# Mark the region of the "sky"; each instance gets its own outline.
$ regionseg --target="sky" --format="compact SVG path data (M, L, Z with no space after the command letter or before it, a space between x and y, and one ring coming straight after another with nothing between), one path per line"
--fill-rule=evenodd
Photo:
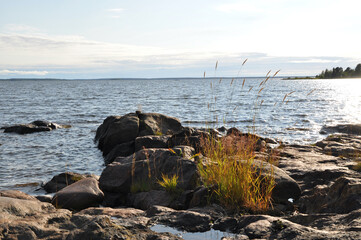
M178 77L203 77L204 71L208 77L221 76L227 77L244 76L265 76L270 69L274 72L281 70L279 76L311 76L319 73L326 68L355 66L361 62L361 18L359 14L361 7L361 1L357 0L226 0L185 0L179 1L161 0L0 0L0 78L145 78ZM245 59L249 60L241 67ZM216 61L219 67L215 70Z

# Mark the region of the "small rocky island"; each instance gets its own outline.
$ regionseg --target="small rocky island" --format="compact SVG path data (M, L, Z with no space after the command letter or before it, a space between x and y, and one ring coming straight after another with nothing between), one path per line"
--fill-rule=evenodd
M62 125L46 121L41 120L37 120L27 124L20 124L2 127L0 128L3 129L5 133L29 134L31 133L40 132L45 132L50 131L61 128L69 128L72 126L68 125Z
M311 145L282 144L270 139L248 133L243 133L237 128L201 129L183 127L178 119L160 114L135 112L122 116L110 116L98 127L94 141L103 154L105 166L101 176L64 173L53 177L43 188L54 196L31 196L21 192L12 190L0 191L0 239L183 239L178 235L153 231L155 226L165 226L188 232L206 232L213 229L228 233L224 239L361 239L361 146L360 125L348 125L338 128L326 128L322 131L334 133L323 140ZM241 203L236 206L226 205L217 193L221 184L206 185L204 170L210 167L214 162L205 149L204 139L212 139L217 143L224 142L232 146L240 147L252 143L251 160L249 167L254 170L253 175L261 178L260 187L267 186L267 181L271 179L272 186L267 207L260 210ZM244 159L234 161L242 166ZM176 177L172 186L170 176Z

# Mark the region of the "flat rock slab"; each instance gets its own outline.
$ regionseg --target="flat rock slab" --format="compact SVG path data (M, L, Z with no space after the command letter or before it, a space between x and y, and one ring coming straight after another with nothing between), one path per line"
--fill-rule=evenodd
M44 203L37 201L0 197L0 239L65 239L69 240L82 239L95 239L99 240L118 239L181 239L178 237L168 233L156 233L152 231L144 225L136 225L136 222L127 221L131 225L125 226L115 217L110 214L106 214L114 211L116 217L123 216L125 218L135 215L140 217L144 215L137 210L115 210L105 209L99 212L94 209L74 214L71 211L63 209L57 209L49 203Z
M324 154L320 148L316 146L306 146L293 145L284 147L280 152L281 157L278 161L278 167L282 169L298 182L303 191L311 189L318 185L329 185L339 177L352 175L352 173L348 166L351 160L346 160L333 156Z

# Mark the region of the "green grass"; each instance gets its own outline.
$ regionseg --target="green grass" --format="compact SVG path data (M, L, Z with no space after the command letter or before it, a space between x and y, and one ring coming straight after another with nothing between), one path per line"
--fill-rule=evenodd
M200 175L202 184L211 190L211 201L215 200L228 209L236 210L247 209L253 212L265 212L272 206L271 199L272 191L275 185L274 172L263 174L262 166L257 167L254 161L258 138L252 134L235 134L221 138L209 137L201 140L201 151L204 156L198 163L198 168ZM255 120L257 115L262 113L261 108L263 103L262 96L267 89L267 85L280 71L276 71L272 76L270 70L266 75L264 80L259 83L249 86L245 85L247 79L239 79L239 74L242 68L247 61L247 58L243 63L236 77L229 82L221 79L210 83L211 90L210 93L211 98L208 104L210 122L212 127L216 127L220 123L226 125L228 116L233 116L237 114L237 110L243 115L242 109L238 109L237 102L233 96L240 94L248 94L250 99L254 99L254 110L253 123L255 126ZM291 91L273 105L275 106L288 103L288 99L295 91ZM231 88L226 95L221 92L223 88L220 84L230 84ZM223 102L222 109L217 110L217 102L222 96L226 96ZM271 153L266 162L275 163L275 157ZM254 126L247 131L252 132L257 132ZM218 60L215 67L215 72L218 67Z
M172 193L176 193L178 190L177 186L178 182L178 176L176 175L174 175L170 177L168 175L162 174L162 179L160 180L158 180L158 184L166 190L167 192Z
M245 208L255 212L263 212L269 209L271 205L271 196L275 183L273 173L263 176L261 175L262 169L256 168L253 164L257 139L252 135L246 136L229 136L219 140L213 138L203 139L202 146L204 157L203 161L199 162L198 167L203 184L213 190L213 195L219 203L228 209L234 210L238 210Z

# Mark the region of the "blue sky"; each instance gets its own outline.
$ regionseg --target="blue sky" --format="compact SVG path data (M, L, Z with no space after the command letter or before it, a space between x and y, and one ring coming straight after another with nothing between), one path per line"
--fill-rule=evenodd
M270 70L276 71L281 69L280 75L315 75L325 68L354 66L361 61L361 17L359 17L360 2L356 0L261 0L245 1L185 0L181 1L159 0L70 0L0 0L0 78L31 77L50 78L163 77L202 77L205 70L207 76L236 76L243 61L248 58L246 65L242 69L241 76L263 76ZM213 72L216 61L220 61L217 73Z

